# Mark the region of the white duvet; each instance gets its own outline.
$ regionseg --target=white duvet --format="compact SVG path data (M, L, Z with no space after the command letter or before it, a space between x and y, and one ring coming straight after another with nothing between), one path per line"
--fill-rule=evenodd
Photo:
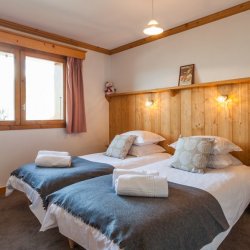
M216 169L207 170L205 174L191 173L176 169L170 167L171 159L136 168L141 170L158 171L161 176L167 176L168 181L177 183L202 189L212 194L218 201L221 206L230 227L226 232L221 233L209 244L203 247L202 250L216 250L220 244L228 234L232 227L238 220L250 202L250 167L244 166L244 165L215 170ZM107 238L107 237L97 230L70 215L64 210L52 203L48 208L41 230L44 231L50 228L58 226L61 233L89 250L97 250L110 249L115 250L120 248ZM171 190L169 194L171 196Z
M105 156L104 153L96 153L92 154L81 156L80 157L87 160L97 162L106 163L111 165L116 168L129 169L142 166L159 161L167 159L172 155L165 153L157 153L141 157L128 156L123 160L111 157ZM20 179L12 175L8 180L6 187L6 196L10 195L15 189L25 193L31 203L30 208L34 215L36 216L40 223L42 223L46 212L43 207L43 203L41 198L37 191L27 184Z

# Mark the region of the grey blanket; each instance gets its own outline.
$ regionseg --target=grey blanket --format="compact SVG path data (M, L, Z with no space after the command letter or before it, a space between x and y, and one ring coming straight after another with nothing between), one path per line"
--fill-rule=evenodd
M11 175L15 176L25 182L39 193L43 201L44 208L47 208L47 204L45 200L46 196L62 188L75 183L81 181L108 174L112 173L114 168L109 164L93 162L77 157L72 157L72 166L65 168L45 168L37 167L34 163L26 164L12 172Z
M79 218L85 223L90 225L98 230L112 240L122 248L129 250L197 250L211 242L216 235L224 231L229 227L228 223L218 202L211 194L202 190L169 182L169 198L153 198L120 196L116 195L112 187L112 175L107 175L71 185L52 194L47 197L47 201L55 204L63 208L75 217Z

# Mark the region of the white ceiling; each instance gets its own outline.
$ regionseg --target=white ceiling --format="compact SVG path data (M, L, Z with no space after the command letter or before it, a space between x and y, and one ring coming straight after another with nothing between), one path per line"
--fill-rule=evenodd
M145 35L141 32L151 17L151 0L0 0L0 18L8 20L57 34L105 48L112 49L119 46L145 37ZM164 29L168 29L193 20L233 6L247 1L235 0L155 0L155 17Z

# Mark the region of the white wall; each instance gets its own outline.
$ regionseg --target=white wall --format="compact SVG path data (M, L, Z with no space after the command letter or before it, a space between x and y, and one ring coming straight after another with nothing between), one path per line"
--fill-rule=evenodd
M67 135L63 129L44 129L28 130L6 131L0 131L0 187L5 185L10 172L22 164L34 161L36 154L39 149L58 150L63 150L68 151L73 155L81 155L94 152L99 152L105 149L105 146L108 142L108 103L104 96L103 86L105 81L109 80L110 70L110 57L106 55L90 51L87 52L83 67L85 102L87 125L87 132L75 135Z
M142 90L172 86L176 86L178 82L179 70L180 65L195 64L196 69L195 78L195 83L246 77L250 77L250 71L250 11L247 11L206 25L138 47L116 54L111 57L112 79L116 87L118 92L138 90Z

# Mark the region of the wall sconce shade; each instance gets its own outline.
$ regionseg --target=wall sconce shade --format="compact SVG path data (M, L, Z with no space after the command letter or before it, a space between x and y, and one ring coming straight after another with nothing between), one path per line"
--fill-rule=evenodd
M153 100L147 100L145 103L146 108L147 107L149 107L153 106L154 102Z
M222 104L228 102L228 96L226 95L223 95L219 96L216 98L217 102Z

